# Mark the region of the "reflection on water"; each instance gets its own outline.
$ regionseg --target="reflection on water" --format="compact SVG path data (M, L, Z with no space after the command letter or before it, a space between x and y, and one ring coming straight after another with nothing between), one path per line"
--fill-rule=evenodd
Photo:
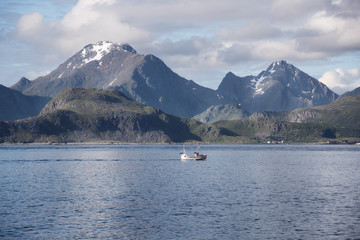
M274 239L355 238L360 236L360 189L359 161L360 146L331 146L211 145L202 146L201 151L208 155L208 161L180 161L179 156L183 146L171 145L125 145L121 146L0 146L0 238L63 239L73 238L86 239L90 238L143 239Z

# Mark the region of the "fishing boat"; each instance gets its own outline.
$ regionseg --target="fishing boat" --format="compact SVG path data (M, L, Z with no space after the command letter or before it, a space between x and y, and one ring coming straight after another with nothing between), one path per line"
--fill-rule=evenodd
M200 147L197 147L196 151L194 151L194 155L192 156L188 155L186 152L185 148L183 146L183 152L181 154L181 160L206 160L207 156L208 155L200 154L199 151Z

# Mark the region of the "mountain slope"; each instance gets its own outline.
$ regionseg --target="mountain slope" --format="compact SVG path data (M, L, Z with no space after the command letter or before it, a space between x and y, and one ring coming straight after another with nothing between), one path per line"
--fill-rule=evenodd
M53 97L67 88L82 87L106 88L113 85L117 85L131 77L132 71L135 67L143 61L144 56L138 54L128 45L119 45L108 42L98 42L100 43L87 45L80 51L75 54L48 75L40 77L32 81L23 88L22 89L22 93L30 95L41 95ZM18 83L13 86L16 87Z
M359 126L341 127L319 123L292 123L268 118L246 119L227 121L219 121L212 125L204 124L195 121L166 114L159 110L131 100L121 93L114 90L107 90L83 88L66 89L55 97L44 107L39 116L11 122L0 122L0 143L53 143L106 141L149 143L200 141L227 143L263 143L269 141L304 142L314 142L343 139L348 138L352 141L360 138L360 130ZM354 107L359 105L359 97L350 97ZM340 106L333 105L333 108L338 108L342 111L349 111Z
M152 55L147 55L142 63L135 68L132 78L136 85L130 86L127 84L112 88L119 90L134 99L147 105L158 108L167 113L173 114L184 117L190 117L198 113L203 111L211 105L218 104L221 102L221 98L217 95L215 91L211 89L203 87L190 80L186 80L175 73L169 68L159 59Z
M360 87L357 88L351 91L349 91L341 95L340 98L342 98L350 96L360 96Z
M115 89L120 91L132 99L150 106L158 108L167 113L185 117L190 117L203 111L210 106L220 104L219 99L215 91L201 86L192 81L184 79L175 73L169 68L159 59L152 55L140 55L129 45L120 45L109 42L99 42L96 44L91 44L86 46L52 72L44 77L40 77L26 84L17 84L12 87L20 89L27 94L32 95L54 96L64 89L76 87L89 87L103 89Z
M233 134L223 135L219 137L226 142L235 142L246 143L249 139L259 143L274 142L283 141L287 143L296 143L337 141L341 141L347 139L358 141L360 140L360 129L351 127L338 127L325 124L315 123L297 123L281 121L276 119L262 118L256 119L244 119L228 121L220 121L213 124L225 132L231 133Z
M223 96L228 96L234 102L241 103L243 107L251 113L261 111L278 111L291 110L296 108L327 104L336 100L338 95L330 90L323 84L317 80L311 77L294 66L283 61L278 61L273 63L264 71L257 76L250 76L243 78L238 77L231 73L227 74L216 91Z
M250 113L261 111L277 111L292 110L296 108L326 104L336 100L338 96L323 84L293 66L283 61L274 62L267 69L256 76L239 77L230 72L225 77L216 91L199 85L192 81L184 78L173 72L165 63L155 56L138 54L129 44L120 45L109 42L104 41L94 44L89 44L70 58L49 74L31 81L23 78L11 88L19 90L28 95L54 96L64 89L76 87L89 87L101 89L116 89L132 99L147 105L158 108L167 113L189 118L201 113L211 106L235 103L239 104Z
M39 116L15 122L0 122L0 142L73 142L106 140L107 141L134 142L173 142L198 141L215 138L222 132L215 127L207 126L193 120L189 120L166 114L157 109L143 105L127 98L126 96L115 90L104 90L84 88L74 88L65 90L55 97L44 107Z
M16 90L22 92L27 88L28 88L31 83L32 82L28 79L24 77L22 77L17 83L12 86L11 85L11 89Z
M360 128L360 96L354 96L350 97L346 97L327 105L311 107L312 108L298 109L294 110L288 113L284 120L291 122L299 122L306 123L310 122L315 123L321 123L347 127Z
M16 120L38 115L41 110L45 105L51 98L47 97L33 96L27 96L18 91L8 88L0 84L0 121L7 121Z
M224 96L227 96L232 102L245 104L247 106L250 104L251 100L252 90L249 85L251 80L252 80L256 77L255 76L251 76L241 77L237 76L231 72L228 72L221 82L217 90L218 93Z
M206 110L202 113L193 117L193 119L197 120L204 123L212 123L223 120L233 120L237 119L248 118L249 117L249 113L245 110L242 108L240 104L228 104L224 105L212 106Z
M360 96L351 96L342 98L332 103L326 105L316 106L308 108L301 108L286 112L260 112L252 114L249 118L251 119L270 118L276 119L289 122L304 123L316 123L355 128L360 128Z

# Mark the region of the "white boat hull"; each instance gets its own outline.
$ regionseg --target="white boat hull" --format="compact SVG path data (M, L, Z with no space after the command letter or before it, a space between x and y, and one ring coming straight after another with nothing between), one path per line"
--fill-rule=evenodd
M199 151L200 147L197 147L196 151L194 151L194 155L192 156L190 156L187 154L185 149L183 145L183 152L181 154L181 159L182 161L191 160L206 160L207 156L208 155L200 154Z
M190 156L189 156L186 154L181 154L181 160L185 161L188 160L206 160L207 156L207 155Z

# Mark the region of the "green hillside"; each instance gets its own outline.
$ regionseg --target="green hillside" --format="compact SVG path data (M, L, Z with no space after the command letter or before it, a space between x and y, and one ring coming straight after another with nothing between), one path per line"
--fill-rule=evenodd
M210 140L217 137L221 134L220 130L213 126L204 125L198 122L166 114L157 109L138 103L129 99L119 92L114 90L105 90L82 88L66 89L49 102L41 112L39 116L15 122L2 122L0 125L0 142L68 142L97 141L102 140L124 142L178 142Z
M269 142L308 143L334 141L360 141L360 129L358 119L359 98L354 97L341 99L333 104L306 109L299 109L296 117L308 117L305 123L288 122L283 120L272 118L265 114L259 114L257 118L236 120L220 121L213 124L204 124L191 119L182 118L167 114L155 108L144 105L129 99L120 92L113 90L105 90L85 88L66 89L55 97L46 105L38 116L31 118L10 122L0 122L0 143L44 143L99 142L142 143L197 142L230 143L265 143ZM288 113L277 114L278 117L287 118L296 111Z
M213 106L210 107L202 113L195 116L192 118L194 119L204 123L212 123L223 120L233 120L237 119L248 118L250 114L245 110L242 108L240 104L234 104L236 103L232 104L229 104Z
M261 118L253 120L249 119L244 119L228 121L221 121L214 124L228 134L220 136L221 141L226 142L253 143L279 142L283 141L287 143L310 143L334 141L340 142L345 140L354 141L360 141L360 129L345 127L335 127L330 125L314 123L293 123L267 118Z
M308 108L294 110L288 113L284 120L291 122L314 123L319 123L355 128L360 128L360 96L351 96L349 97L342 98L330 104Z

